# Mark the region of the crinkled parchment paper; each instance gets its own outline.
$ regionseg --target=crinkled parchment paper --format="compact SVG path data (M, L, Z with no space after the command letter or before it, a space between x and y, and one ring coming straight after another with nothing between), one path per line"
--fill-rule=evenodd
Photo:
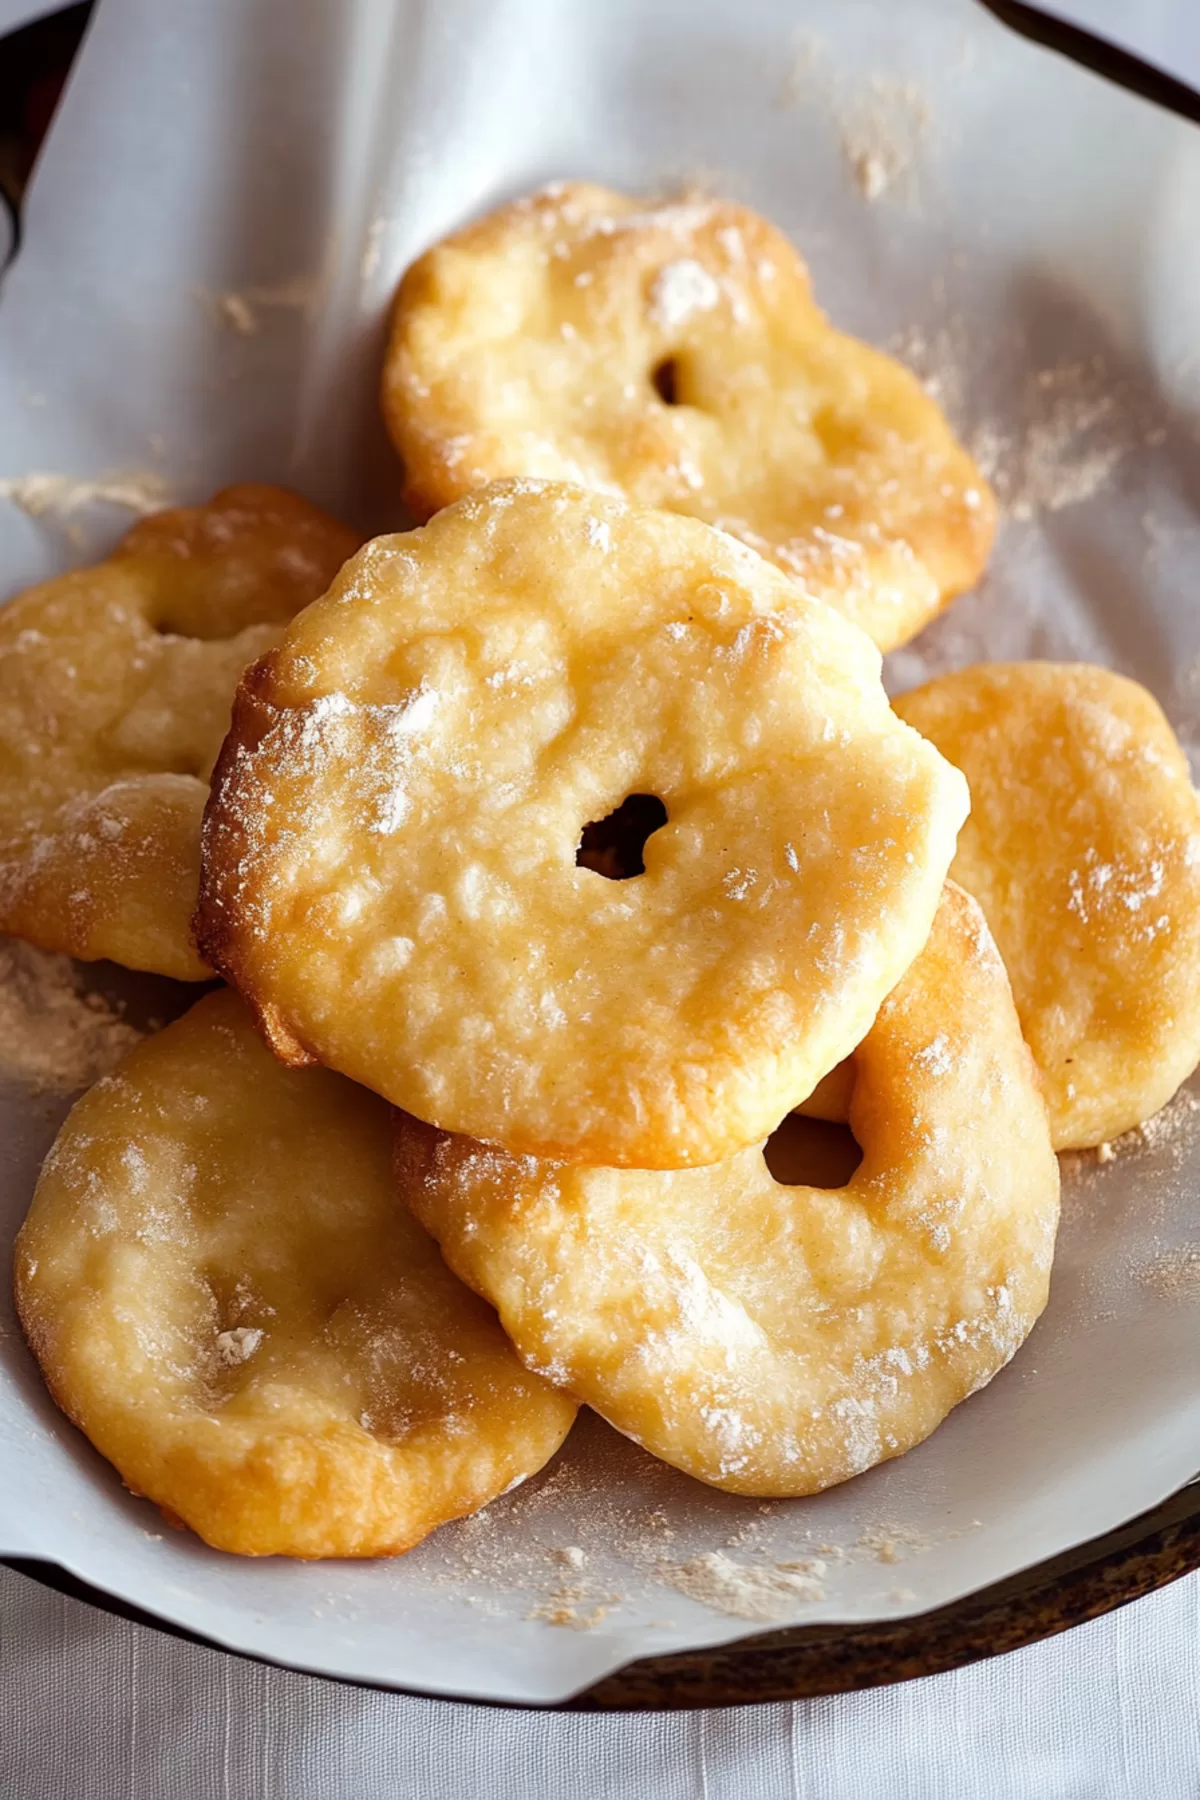
M991 472L1007 513L991 571L979 590L889 664L893 688L978 657L1073 656L1114 664L1151 685L1190 747L1200 746L1200 235L1200 134L1007 35L967 0L609 0L601 7L528 0L102 0L32 191L24 245L0 295L0 515L5 583L11 590L109 544L138 509L244 477L284 480L371 529L401 522L374 396L387 300L400 270L429 240L491 202L564 174L646 190L705 183L757 205L794 235L837 322L901 352L921 371ZM56 1414L0 1300L0 1550L55 1559L91 1582L227 1644L310 1669L448 1693L549 1702L637 1655L729 1640L779 1622L861 1619L922 1611L1100 1532L1163 1498L1200 1464L1200 1116L1188 1094L1112 1156L1070 1158L1051 1308L1017 1361L918 1451L816 1500L763 1505L688 1483L588 1417L544 1476L394 1563L306 1566L226 1559L164 1526ZM66 1100L32 1082L11 1005L1 1015L0 1219L6 1247ZM65 1006L62 969L49 971L50 1001L24 965L29 1006ZM96 1055L120 1042L92 1010Z

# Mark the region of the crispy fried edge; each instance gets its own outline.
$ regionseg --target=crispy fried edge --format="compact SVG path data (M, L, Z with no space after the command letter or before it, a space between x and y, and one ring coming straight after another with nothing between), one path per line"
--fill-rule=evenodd
M271 651L244 670L233 699L230 727L215 765L201 828L201 869L198 902L192 921L192 937L203 960L241 995L250 1008L262 1036L279 1062L298 1069L316 1064L320 1060L294 1030L279 1007L259 996L248 963L239 950L237 889L247 890L247 832L226 800L226 790L234 784L238 757L258 749L278 710L272 694L278 653Z

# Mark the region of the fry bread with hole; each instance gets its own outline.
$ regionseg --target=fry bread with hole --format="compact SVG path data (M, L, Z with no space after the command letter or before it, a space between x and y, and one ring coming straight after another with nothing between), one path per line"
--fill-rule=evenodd
M968 800L962 779L890 710L880 680L880 655L867 636L734 539L701 523L554 482L509 481L466 498L414 533L373 541L242 682L206 816L197 936L203 955L251 1001L276 1052L297 1063L318 1058L429 1121L525 1152L626 1166L669 1167L711 1162L764 1135L857 1040L926 937ZM583 833L635 794L657 797L668 817L644 842L644 874L618 881L578 862Z
M864 1158L847 1185L835 1191L776 1182L758 1144L711 1168L666 1173L574 1167L514 1155L397 1117L398 1185L457 1273L491 1302L525 1363L562 1385L651 1452L701 1480L736 1493L767 1496L805 1495L851 1477L920 1443L960 1401L987 1383L1020 1347L1046 1303L1059 1206L1059 1174L1036 1070L1021 1034L1005 971L978 905L949 883L926 947L885 1003L858 1053L850 1119Z
M981 575L992 542L995 508L987 483L915 376L893 359L832 327L815 304L805 264L782 233L745 207L706 197L653 205L590 184L562 183L498 210L433 247L406 273L397 296L383 383L383 408L406 471L406 500L421 518L496 478L523 475L566 480L705 520L736 535L860 625L885 650L904 642Z

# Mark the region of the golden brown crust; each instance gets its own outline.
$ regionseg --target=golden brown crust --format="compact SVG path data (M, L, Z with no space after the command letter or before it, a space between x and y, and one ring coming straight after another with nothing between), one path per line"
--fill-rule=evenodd
M1004 970L978 906L949 883L926 947L886 1002L860 1050L850 1119L864 1158L847 1185L837 1190L779 1184L757 1145L712 1168L665 1173L580 1168L519 1158L396 1115L399 1185L458 1275L492 1303L527 1366L549 1375L653 1453L707 1483L742 1494L780 1496L816 1492L913 1447L1015 1354L1046 1302L1058 1213L1059 1179L1037 1073L1021 1034Z
M431 248L404 276L396 298L382 390L385 416L405 467L405 499L422 519L491 480L520 475L569 480L699 518L733 532L860 624L884 650L904 642L982 573L994 534L995 504L986 482L914 376L891 358L832 329L813 301L806 268L789 241L758 214L703 196L650 205L590 184L562 183L495 211Z
M449 1274L432 1244L397 1204L386 1106L327 1071L295 1075L271 1060L237 997L225 990L205 998L184 1018L141 1046L74 1108L47 1161L15 1254L15 1288L21 1322L57 1403L119 1471L130 1491L146 1495L217 1548L253 1555L364 1557L402 1552L445 1520L476 1510L545 1463L570 1429L575 1404L520 1368L492 1313Z
M1200 1060L1200 808L1185 757L1159 705L1141 685L1098 666L1030 662L980 665L953 672L895 700L896 711L966 773L973 801L952 868L953 877L979 900L1007 965L1022 1025L1045 1082L1056 1148L1092 1146L1129 1130L1163 1107Z
M219 971L246 999L262 1037L280 1062L295 1069L315 1066L319 1061L276 1006L255 996L250 965L240 960L235 916L241 893L240 875L251 865L253 836L239 813L208 808L200 833L204 853L191 932L199 953L209 967ZM239 761L254 754L276 720L271 698L275 652L270 652L245 670L236 690L230 725L213 771L212 792L221 790L235 782ZM203 880L203 867L225 870L223 881Z
M879 681L879 656L866 637L733 540L698 523L558 484L513 481L468 498L418 532L372 543L242 685L206 815L197 936L212 964L250 1000L285 1057L309 1052L418 1115L525 1152L646 1168L701 1164L761 1135L854 1043L926 935L966 801L964 786L891 713ZM660 797L668 821L645 842L643 874L614 882L577 859L584 826L608 816L630 793Z
M229 700L240 668L277 636L283 624L323 590L359 540L353 534L287 490L246 483L223 490L203 507L171 509L137 523L107 561L43 583L0 608L0 929L81 958L106 958L189 981L210 975L190 939L190 923L199 875L199 829L212 761L226 729Z
M804 1116L837 1123L844 1123L849 1117L855 1079L854 1060L852 1056L836 1066L817 1086L797 1110Z

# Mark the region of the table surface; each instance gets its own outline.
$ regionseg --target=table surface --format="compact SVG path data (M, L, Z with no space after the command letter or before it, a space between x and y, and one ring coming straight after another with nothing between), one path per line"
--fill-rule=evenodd
M0 1568L0 1797L15 1800L421 1800L824 1800L1196 1800L1200 1793L1200 1575L1066 1634L948 1675L871 1692L732 1711L619 1717L534 1714L405 1698L339 1686L204 1649L108 1615ZM1193 0L1064 0L1057 10L1102 28L1140 16L1142 51L1182 65L1200 40ZM0 0L0 31L51 7L47 0Z
M791 1704L683 1714L610 1717L474 1708L360 1690L249 1662L135 1626L0 1568L0 1794L7 1800L377 1800L881 1800L1193 1800L1200 1794L1200 1576L1192 1576L1099 1620L992 1662L892 1688Z

